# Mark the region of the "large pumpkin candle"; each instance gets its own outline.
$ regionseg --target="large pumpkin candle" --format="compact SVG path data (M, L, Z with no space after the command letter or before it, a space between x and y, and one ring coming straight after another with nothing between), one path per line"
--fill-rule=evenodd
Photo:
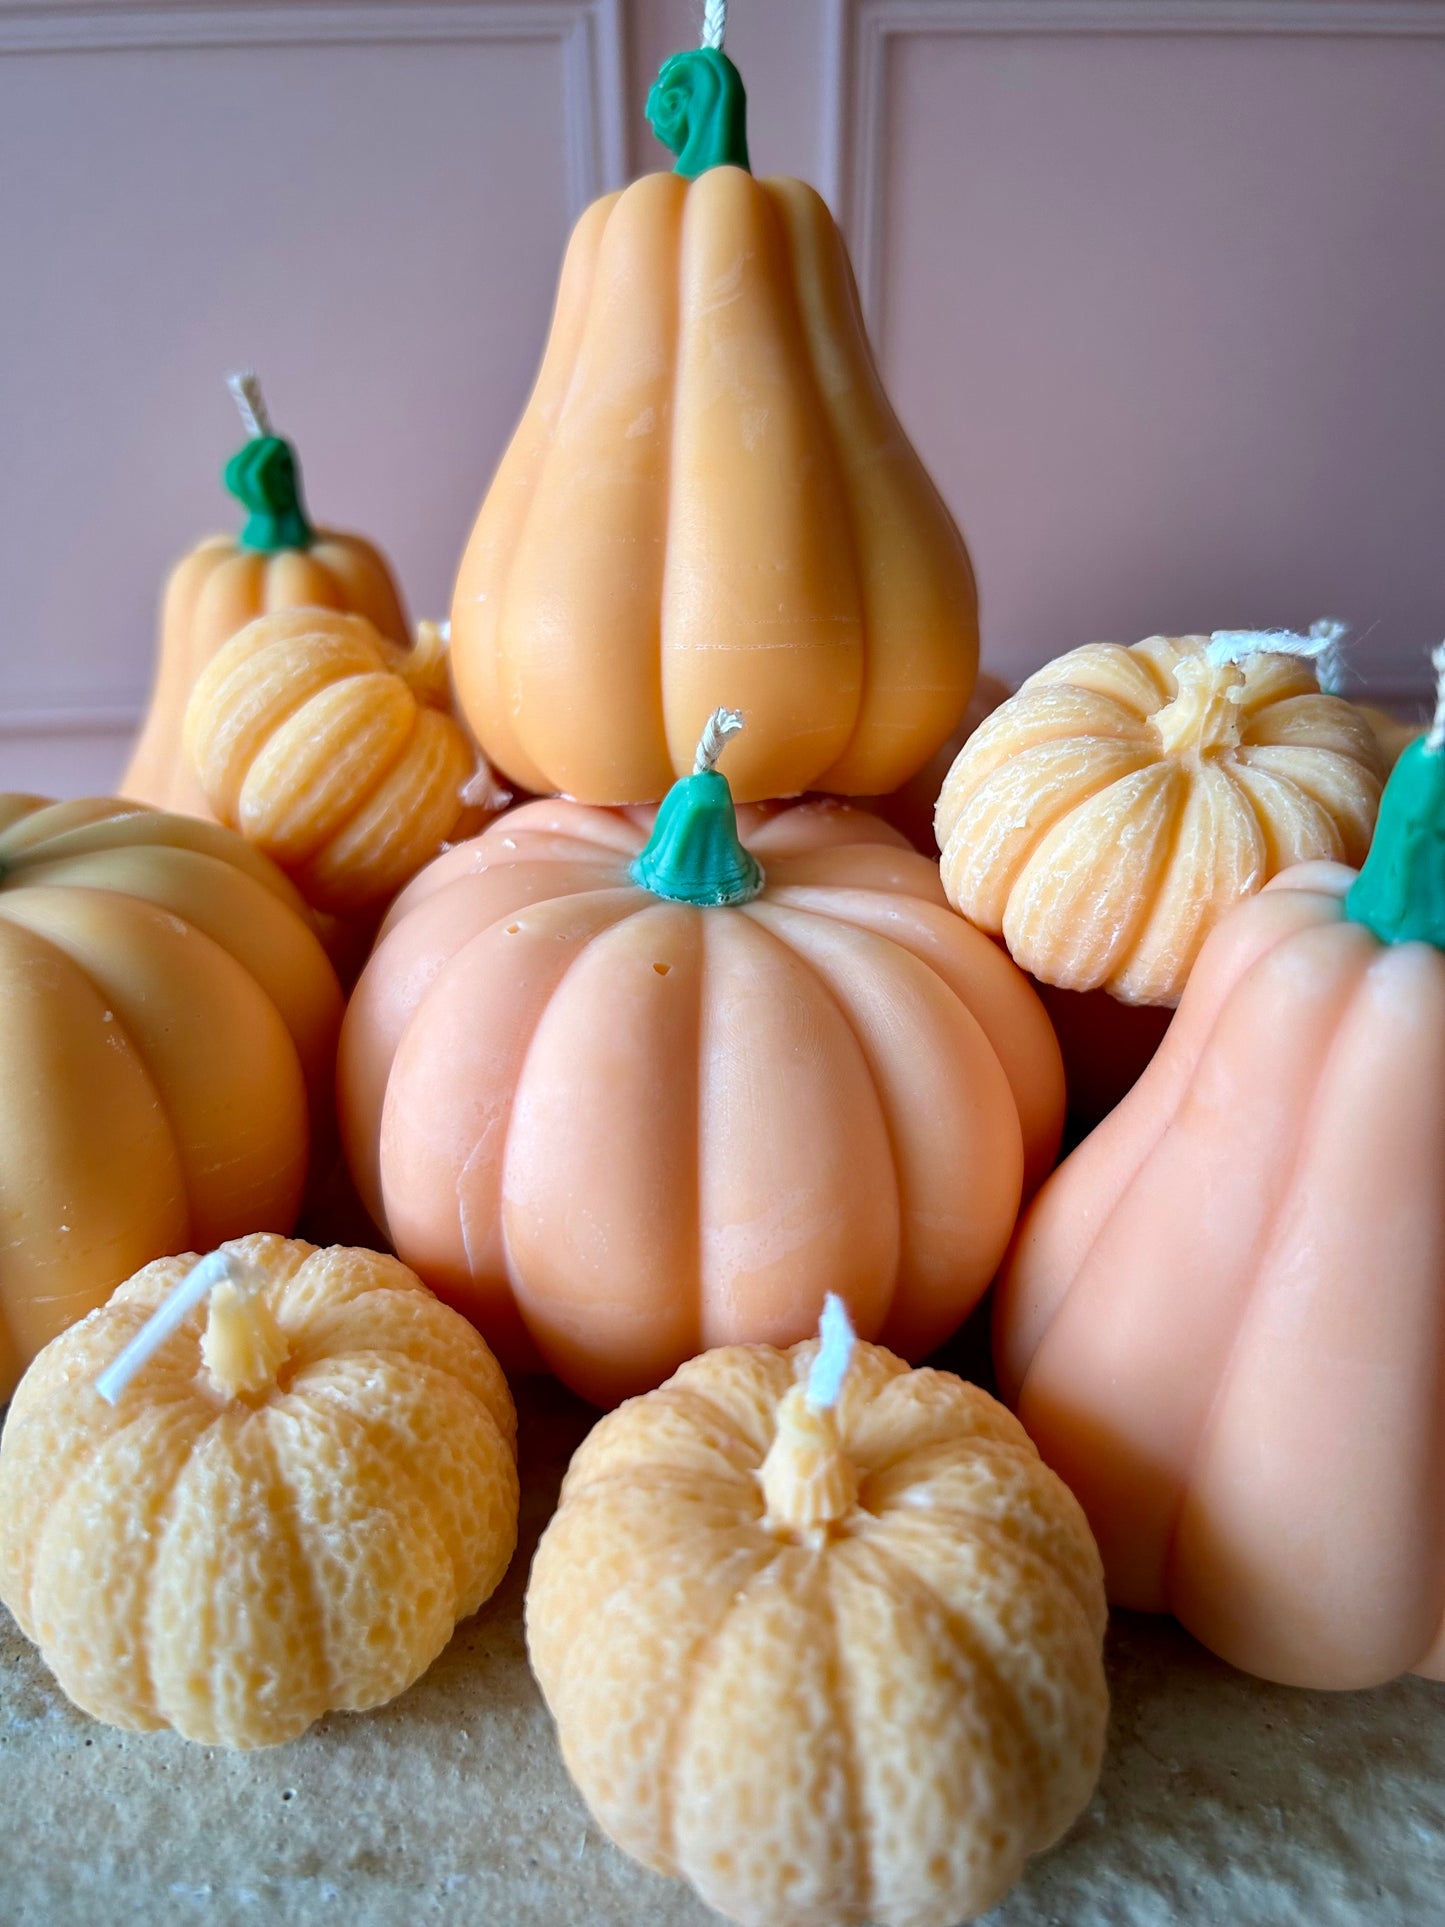
M1293 867L1223 921L1205 945L1163 1046L1132 1092L1043 1188L1021 1229L996 1306L999 1378L1041 1451L1085 1504L1105 1558L1112 1599L1130 1607L1173 1611L1208 1646L1247 1671L1321 1688L1370 1685L1410 1670L1445 1679L1445 1521L1441 1510L1445 1271L1445 653L1441 653L1442 702L1431 736L1404 749L1385 791L1374 841L1361 872L1323 863Z
M533 1565L526 1600L527 1646L569 1769L603 1831L646 1866L688 1879L711 1906L747 1927L956 1927L997 1903L1032 1855L1054 1842L1087 1803L1099 1770L1108 1707L1101 1657L1105 1610L1099 1559L1078 1506L1007 1413L981 1390L939 1370L913 1371L884 1348L855 1342L841 1301L828 1299L821 1338L784 1351L758 1346L711 1351L601 1422L575 1455Z
M423 870L395 905L347 1011L339 1060L340 1112L349 1160L363 1199L407 1263L475 1321L508 1363L546 1366L600 1404L649 1388L706 1344L797 1341L814 1325L826 1289L845 1285L862 1330L917 1358L944 1340L982 1295L1009 1240L1021 1195L1050 1168L1062 1127L1063 1073L1053 1033L1031 988L999 948L947 910L935 867L880 821L841 803L736 811L717 758L736 720L722 713L705 733L696 771L678 782L658 812L598 810L565 800L525 804Z
M249 437L224 469L225 486L246 513L239 533L205 538L171 573L164 594L156 675L148 712L119 788L124 796L162 808L210 818L211 808L183 750L182 736L187 703L196 680L223 644L259 615L305 605L354 613L369 620L390 641L404 646L410 640L400 595L382 554L363 538L313 526L304 506L298 462L293 445L274 433L256 377L248 372L228 378Z
M894 790L926 762L960 721L974 681L977 652L976 594L965 544L892 411L871 357L843 239L821 198L797 179L757 180L748 169L742 85L726 55L706 47L668 61L648 106L660 137L680 153L677 172L653 174L597 202L581 217L566 255L550 338L532 396L479 513L457 579L451 621L458 697L491 763L521 788L603 804L655 803L688 768L704 720L722 702L741 706L752 721L729 766L739 800L795 795L809 789L868 795Z

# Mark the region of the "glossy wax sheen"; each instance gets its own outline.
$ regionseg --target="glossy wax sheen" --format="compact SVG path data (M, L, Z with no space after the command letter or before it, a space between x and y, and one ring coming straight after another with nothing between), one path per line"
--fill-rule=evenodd
M1342 914L1353 871L1321 863L1291 869L1224 921L1208 943L1158 1054L1128 1097L1046 1184L1023 1221L996 1303L996 1355L1002 1385L1042 1453L1082 1500L1104 1555L1111 1599L1124 1606L1173 1613L1224 1659L1271 1680L1328 1688L1368 1686L1411 1670L1445 1678L1445 956L1422 942L1386 946Z
M0 1444L0 1595L76 1705L114 1726L143 1732L168 1727L202 1744L249 1748L291 1740L328 1710L373 1708L410 1686L503 1576L515 1544L518 1500L513 1403L499 1368L480 1337L392 1257L257 1235L232 1246L255 1289L231 1317L265 1321L267 1368L238 1395L215 1378L208 1306L195 1309L110 1406L93 1383L198 1261L194 1252L150 1264L38 1358L17 1391Z
M1035 994L1001 950L947 910L934 867L880 821L840 803L742 810L739 829L767 876L763 894L739 908L699 908L658 899L629 880L652 813L603 811L562 800L521 806L425 869L396 904L347 1011L338 1067L342 1135L362 1199L421 1277L475 1320L506 1363L546 1367L602 1405L653 1386L706 1345L796 1341L815 1326L827 1290L844 1292L859 1329L919 1358L955 1329L986 1288L1012 1232L1021 1194L1049 1170L1061 1132L1064 1085L1056 1041Z
M1101 1650L1106 1615L1099 1559L1078 1506L1008 1413L978 1388L937 1370L913 1371L882 1347L857 1346L837 1408L833 1473L844 1497L826 1526L799 1528L779 1452L816 1344L785 1351L729 1347L694 1359L664 1387L604 1418L574 1456L532 1569L526 1604L527 1646L572 1775L606 1834L648 1867L687 1878L714 1909L747 1927L955 1927L994 1906L1033 1855L1057 1840L1089 1800L1102 1759L1107 1709Z
M948 898L977 926L1003 938L1015 960L1042 982L1078 992L1102 988L1126 1004L1176 1006L1201 946L1223 913L1289 865L1321 858L1359 864L1369 846L1387 764L1369 720L1349 702L1320 692L1312 664L1282 654L1260 653L1241 665L1211 663L1207 636L1152 637L1132 646L1088 644L1043 667L984 721L963 747L939 794L936 825Z
M146 717L119 788L128 799L214 820L206 795L183 750L185 710L197 679L224 643L260 615L305 605L362 614L390 641L405 646L410 636L399 592L381 552L360 537L322 530L310 548L264 553L240 547L234 537L219 535L204 539L171 573L164 593L155 680Z
M329 1083L342 1002L339 986L295 892L273 865L228 830L110 800L61 803L12 796L0 798L0 1223L0 1395L6 1396L38 1350L146 1262L194 1244L208 1246L261 1227L289 1230L303 1196L312 1120L329 1112Z
M749 729L729 753L729 779L739 801L793 795L808 789L871 794L894 790L926 762L962 717L977 669L976 595L965 544L889 406L870 353L844 243L823 201L804 184L718 165L693 181L658 173L596 203L580 220L565 258L552 330L534 392L484 502L461 565L451 615L459 701L492 762L523 788L612 805L656 801L689 769L705 719L720 705L744 710Z

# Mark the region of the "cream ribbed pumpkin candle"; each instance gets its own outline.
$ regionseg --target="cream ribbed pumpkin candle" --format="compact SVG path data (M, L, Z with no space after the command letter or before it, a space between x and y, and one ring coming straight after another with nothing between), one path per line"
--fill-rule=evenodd
M499 1367L477 1333L392 1257L255 1234L207 1256L157 1260L39 1355L17 1390L0 1443L0 1594L74 1703L112 1725L143 1731L168 1726L194 1741L246 1748L292 1739L327 1710L376 1707L411 1685L503 1577L515 1543L518 1498L513 1404Z
M949 900L974 924L1004 939L1016 961L1044 982L1077 991L1105 987L1124 1003L1176 1005L1201 943L1223 912L1290 864L1324 857L1358 865L1368 847L1385 771L1371 724L1350 703L1321 693L1307 655L1325 645L1325 636L1217 632L1214 636L1152 637L1131 647L1097 643L1071 652L1037 672L966 743L942 787L935 820Z
M575 1455L532 1569L526 1604L528 1648L570 1771L603 1830L646 1866L687 1878L709 1904L746 1927L950 1927L991 1907L1018 1877L1027 1858L1059 1837L1087 1802L1099 1772L1108 1704L1100 1655L1105 1616L1100 1560L1078 1506L1006 1411L979 1389L939 1370L912 1370L884 1348L855 1342L841 1302L829 1298L821 1343L709 1351L601 1422Z

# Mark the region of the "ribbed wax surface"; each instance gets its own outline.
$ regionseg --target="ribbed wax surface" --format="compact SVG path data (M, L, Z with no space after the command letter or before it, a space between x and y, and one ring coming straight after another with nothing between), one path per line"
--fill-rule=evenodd
M16 1392L0 1447L0 1594L75 1703L112 1725L144 1730L167 1726L204 1743L253 1748L293 1738L329 1709L363 1709L391 1699L420 1675L503 1576L515 1542L517 1503L514 1409L501 1371L480 1338L393 1258L257 1235L234 1244L243 1264L264 1275L263 1298L289 1348L271 1386L229 1399L210 1380L201 1362L202 1306L139 1372L112 1408L99 1397L93 1381L195 1262L193 1255L156 1261L44 1352Z
M1130 647L1101 643L1072 651L1033 675L966 743L943 785L935 818L949 900L980 928L1003 937L1016 961L1042 981L1075 991L1103 987L1126 1003L1176 1005L1199 947L1224 911L1288 865L1316 859L1362 862L1378 808L1385 763L1370 721L1348 701L1321 694L1311 665L1287 656L1261 653L1242 665L1211 663L1206 636L1154 637Z
M1099 1771L1108 1706L1100 1656L1105 1617L1100 1562L1079 1508L1007 1412L975 1387L935 1370L913 1372L883 1348L859 1344L838 1407L841 1448L858 1480L856 1505L819 1540L780 1530L766 1513L759 1473L776 1435L780 1401L805 1375L816 1344L781 1353L765 1347L720 1349L690 1362L663 1388L604 1419L576 1454L534 1564L527 1599L528 1647L570 1770L602 1827L638 1860L689 1879L710 1904L747 1927L953 1927L994 1905L1033 1854L1057 1839L1087 1801Z
M234 538L220 535L205 539L175 567L168 580L163 601L155 680L144 724L119 787L123 795L154 806L209 817L211 809L182 749L185 710L195 681L220 648L258 615L304 606L354 612L366 617L391 641L405 646L409 635L400 595L381 552L359 537L322 530L311 548L263 553L239 548Z

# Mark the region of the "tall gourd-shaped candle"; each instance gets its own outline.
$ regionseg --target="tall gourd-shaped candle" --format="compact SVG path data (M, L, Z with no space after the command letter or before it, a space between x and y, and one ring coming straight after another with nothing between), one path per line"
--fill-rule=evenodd
M600 1826L626 1851L657 1871L685 1876L710 1905L746 1927L952 1927L990 1908L1087 1803L1099 1769L1108 1707L1100 1652L1106 1616L1099 1559L1078 1506L1009 1415L979 1388L854 1340L843 1303L830 1296L817 1343L713 1350L601 1422L575 1455L532 1568L526 1603L527 1645L569 1768Z
M225 485L247 513L238 534L207 537L173 571L165 588L155 683L146 717L119 788L127 798L210 819L212 810L182 748L187 701L198 677L225 642L261 614L305 605L365 616L389 641L406 646L409 636L401 596L379 551L363 538L314 527L304 507L299 466L291 443L274 434L256 376L247 372L228 378L250 438L225 467Z
M999 948L947 910L935 867L878 819L834 801L736 814L718 758L740 719L722 711L706 729L695 767L654 814L539 801L513 811L421 872L395 905L347 1011L337 1071L343 1137L361 1195L406 1262L477 1324L509 1366L545 1365L598 1404L651 1388L706 1344L798 1341L814 1326L826 1289L845 1285L863 1331L916 1358L940 1344L978 1300L1004 1252L1023 1196L1050 1168L1062 1128L1063 1080L1056 1042L1035 993Z
M997 1304L996 1347L1001 1382L1043 1454L1083 1501L1104 1555L1112 1599L1128 1607L1173 1611L1208 1646L1244 1669L1293 1684L1335 1688L1370 1685L1410 1670L1445 1679L1445 1512L1441 1509L1445 1352L1445 651L1440 652L1441 704L1431 736L1403 750L1384 794L1374 841L1361 872L1324 862L1293 867L1225 918L1205 945L1163 1046L1132 1092L1044 1187L1021 1229Z
M739 801L794 795L808 789L867 795L895 790L937 750L960 720L976 677L976 596L962 538L892 412L872 360L843 239L819 195L796 179L757 180L749 170L741 80L718 46L669 59L649 100L649 116L679 163L600 200L581 217L566 256L550 339L531 399L484 502L461 565L451 616L458 699L492 764L522 788L603 804L655 803L688 768L705 718L722 703L739 705L752 720L730 768Z

